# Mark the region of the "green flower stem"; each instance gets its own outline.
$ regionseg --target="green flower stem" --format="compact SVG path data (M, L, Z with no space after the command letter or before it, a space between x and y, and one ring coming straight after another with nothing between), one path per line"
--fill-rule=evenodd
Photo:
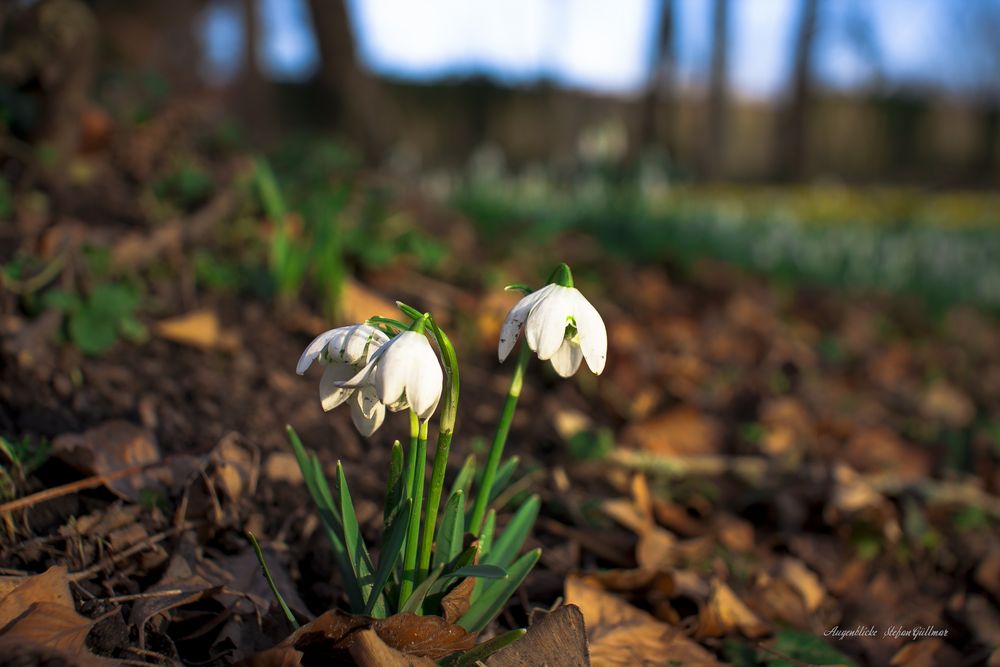
M430 324L440 350L445 370L445 384L439 422L439 430L428 496L427 511L420 543L418 562L418 580L425 578L429 570L436 527L456 418L459 392L459 372L457 354L449 338L432 318Z
M522 341L510 386L503 408L477 495L468 530L474 534L478 534L487 508L498 468L501 461L505 444L513 418L521 391L526 368L533 353L525 341Z
M419 532L423 497L426 460L426 450L428 426L428 421L420 421L415 460L415 468L411 510L404 553L403 574L400 590L398 608L402 608L413 591L416 584L417 576L416 570Z
M416 465L420 423L417 414L410 409L410 446L408 452L406 466L405 490L404 497L408 498L412 498Z

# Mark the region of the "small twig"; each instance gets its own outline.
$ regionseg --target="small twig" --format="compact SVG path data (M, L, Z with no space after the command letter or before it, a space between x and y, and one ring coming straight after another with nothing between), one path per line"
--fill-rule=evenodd
M150 468L161 466L165 461L135 465L106 474L96 475L63 485L44 490L28 496L15 500L0 505L0 514L11 512L45 502L83 490L100 486L113 481L138 474Z
M103 603L116 604L144 599L167 597L183 594L185 591L178 589L171 589L169 590L141 593L101 598L95 598L90 602L97 603Z
M153 659L160 661L167 665L171 665L175 664L173 660L162 654L132 646L127 646L124 650L137 655L141 657Z
M87 579L108 567L145 549L150 547L179 532L177 528L172 528L165 531L153 535L135 544L118 554L111 554L96 564L85 570L67 575L70 581L77 581Z

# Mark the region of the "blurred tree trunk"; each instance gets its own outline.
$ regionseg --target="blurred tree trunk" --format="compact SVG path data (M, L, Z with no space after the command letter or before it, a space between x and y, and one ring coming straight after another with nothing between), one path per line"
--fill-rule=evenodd
M706 136L704 162L707 175L711 180L722 177L725 166L727 111L727 95L729 11L729 0L714 0L711 69L709 87L707 137Z
M809 136L808 129L809 102L812 96L812 66L815 38L817 31L819 0L803 0L795 47L792 92L777 129L775 139L777 148L779 177L788 180L792 179L801 180L805 175Z
M318 79L333 108L335 126L349 134L370 161L383 156L389 144L388 132L394 125L385 92L380 83L359 62L354 36L345 0L308 0L321 61Z
M673 148L674 108L674 29L673 0L662 0L654 54L647 89L642 101L640 124L636 149L640 151L649 146L663 146L669 154ZM667 128L660 121L665 115L668 120Z
M260 48L260 39L259 0L242 0L243 13L244 47L243 61L238 79L233 89L239 110L244 119L259 131L267 131L268 121L272 119L272 99L270 93L270 85L261 71L259 58Z

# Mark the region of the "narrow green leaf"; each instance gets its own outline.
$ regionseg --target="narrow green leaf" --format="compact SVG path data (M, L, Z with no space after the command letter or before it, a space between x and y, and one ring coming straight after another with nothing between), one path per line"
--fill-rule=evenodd
M459 489L451 496L446 504L435 542L435 549L433 557L433 567L451 562L462 551L464 530L464 493Z
M384 518L383 525L388 526L399 505L403 501L405 480L403 476L404 468L404 459L403 450L400 442L396 440L392 447L384 510Z
M507 579L494 581L484 586L484 592L471 606L458 622L458 625L473 633L481 631L500 613L510 596L514 593L537 562L541 553L541 549L536 549L527 553L520 558L509 568Z
M348 558L343 537L343 528L338 509L333 503L330 489L316 455L307 451L293 428L289 425L286 429L289 440L303 476L305 484L316 506L333 551L334 558L340 571L351 608L356 609L363 608L365 599L356 579L355 571Z
M506 461L498 468L492 489L490 495L490 503L504 490L508 487L519 464L520 460L518 456L513 456Z
M459 471L459 472L452 484L449 494L449 499L457 490L462 490L463 494L468 497L476 471L476 460L474 454L469 454Z
M419 584L413 591L399 611L399 613L418 613L424 601L443 573L443 566L439 566L432 570L426 579Z
M262 549L254 533L249 530L245 532L250 540L266 581L272 593L276 599L286 618L294 629L298 629L299 625L279 591L265 560Z
M402 552L402 546L405 538L408 520L410 499L405 499L386 526L377 569L374 576L374 582L364 610L364 614L372 614L376 604L392 573L394 567Z
M508 575L507 571L503 568L495 565L483 564L476 564L462 567L456 570L447 573L442 576L445 578L456 578L475 577L485 579L505 579Z
M441 667L473 667L479 663L485 661L488 657L516 641L526 634L526 628L512 630L480 644L465 652L448 656L438 662Z
M343 529L344 545L358 584L362 593L362 599L367 599L370 595L374 582L372 562L360 531L342 464L338 460L337 467L337 485ZM385 602L378 596L371 610L372 615L383 618L386 614Z
M493 564L505 567L512 563L529 535L539 512L540 504L540 498L536 495L530 498L515 514L510 522L496 540L490 551L483 557L482 562L488 564Z
M491 552L494 538L496 521L496 510L490 509L486 516L479 537L481 559L484 558Z

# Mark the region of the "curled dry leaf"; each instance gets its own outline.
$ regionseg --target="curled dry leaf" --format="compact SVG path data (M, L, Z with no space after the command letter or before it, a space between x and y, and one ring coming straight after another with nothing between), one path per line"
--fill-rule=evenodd
M86 639L95 622L77 613L70 592L66 569L60 566L51 568L43 574L25 578L0 600L0 656L12 656L16 650L27 659L28 655L37 660L47 657L54 662L68 662L79 667L110 667L119 663L94 655L87 646Z
M576 576L569 576L565 584L566 602L579 607L585 620L590 648L591 664L595 667L636 666L661 666L667 658L684 667L718 667L719 663L712 654L685 636L677 629L660 622L647 613L628 604L618 597L591 585Z
M725 583L717 580L713 583L712 591L708 602L700 611L695 637L699 639L710 637L721 637L736 631L751 639L766 635L770 631L767 627Z
M53 451L56 457L86 474L105 475L130 466L155 463L160 460L160 453L154 435L146 429L126 421L112 420L79 434L64 434L53 439ZM148 485L145 474L136 475L107 482L107 487L120 497L133 502L137 501L140 490Z
M588 650L586 630L583 615L576 605L564 605L550 613L539 614L540 618L536 621L533 613L532 623L524 637L519 639L488 658L485 664L489 667L533 667L537 665L558 665L562 667L588 667L591 663Z
M467 577L457 586L446 594L441 601L441 606L445 620L449 623L456 623L468 610L471 605L471 598L475 585L476 581L474 577Z
M385 619L375 619L367 616L353 615L337 610L330 610L300 628L279 644L278 648L291 648L302 652L307 659L310 655L328 656L333 653L350 651L354 655L353 647L361 631L372 630L386 647L403 655L409 662L388 662L389 665L423 665L460 651L465 651L475 645L476 636L438 616L418 616L414 614L398 614ZM362 641L369 647L360 651L375 651L374 655L380 655L379 651L370 646L372 639L367 636ZM244 664L256 667L271 664L252 662L262 656L257 656ZM368 662L356 664L378 664ZM284 655L276 652L272 655Z

